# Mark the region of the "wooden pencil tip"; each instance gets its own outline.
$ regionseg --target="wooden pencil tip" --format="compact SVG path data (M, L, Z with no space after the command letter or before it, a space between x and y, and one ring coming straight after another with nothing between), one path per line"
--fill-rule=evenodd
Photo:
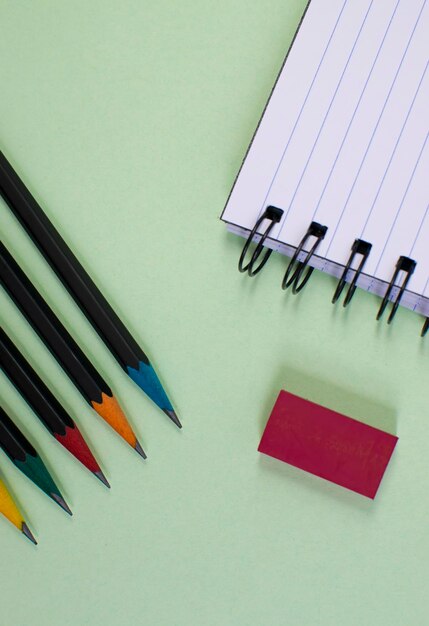
M164 413L171 419L176 426L180 429L182 428L182 425L177 416L174 410L172 410L164 409Z
M97 471L95 471L94 474L104 485L110 489L110 485L105 476L101 470Z
M127 419L116 398L103 393L102 396L102 401L98 403L92 400L91 404L97 413L131 446L134 447L136 439L135 435Z
M22 523L22 527L21 529L23 534L35 545L37 545L37 542L30 530L25 522Z
M134 446L134 449L141 455L143 459L146 459L147 457L143 449L137 439L136 442Z
M71 510L65 501L64 498L54 493L51 494L52 499L56 501L59 506L71 516L73 515L72 511Z

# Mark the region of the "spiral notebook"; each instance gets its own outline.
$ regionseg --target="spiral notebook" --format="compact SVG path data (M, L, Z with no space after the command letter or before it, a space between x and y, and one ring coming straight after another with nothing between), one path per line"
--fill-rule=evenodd
M383 298L378 317L389 307L389 322L400 304L429 317L429 0L310 0L241 167L221 217L230 230L247 239L239 267L252 275L261 270L273 249L290 257L282 286L296 293L305 286L314 268L336 276L339 280L334 299L341 297L347 305L357 286Z

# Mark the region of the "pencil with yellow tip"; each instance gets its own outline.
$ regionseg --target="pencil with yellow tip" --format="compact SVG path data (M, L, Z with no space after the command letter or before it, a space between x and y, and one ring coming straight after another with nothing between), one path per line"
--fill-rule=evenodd
M33 543L37 545L37 541L35 539L18 508L2 479L0 477L0 512Z

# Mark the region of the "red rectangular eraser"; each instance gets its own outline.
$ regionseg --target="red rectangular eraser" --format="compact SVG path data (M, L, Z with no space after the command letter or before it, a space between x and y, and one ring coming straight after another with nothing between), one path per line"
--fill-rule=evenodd
M347 488L370 498L374 498L398 439L397 437L378 429L282 390L279 395L265 428L258 450L263 453Z

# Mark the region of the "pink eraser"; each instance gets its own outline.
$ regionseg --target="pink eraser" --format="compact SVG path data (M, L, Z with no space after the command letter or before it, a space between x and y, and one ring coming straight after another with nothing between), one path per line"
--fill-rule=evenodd
M397 437L378 429L282 390L279 395L266 425L258 450L263 453L373 499L375 496L398 439Z

